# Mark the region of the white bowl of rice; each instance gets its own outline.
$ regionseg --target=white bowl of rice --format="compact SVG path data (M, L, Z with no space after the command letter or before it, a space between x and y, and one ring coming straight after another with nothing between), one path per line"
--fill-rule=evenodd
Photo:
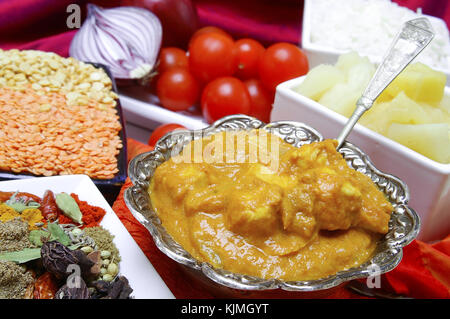
M337 60L338 56L349 51L355 51L368 57L374 63L379 63L388 49L393 39L406 21L420 17L427 17L431 23L435 33L435 37L429 45L419 56L416 60L446 74L448 81L446 85L450 85L450 40L448 28L443 20L435 17L422 14L400 6L388 0L304 0L302 35L302 48L308 57L311 68L320 64L334 64Z

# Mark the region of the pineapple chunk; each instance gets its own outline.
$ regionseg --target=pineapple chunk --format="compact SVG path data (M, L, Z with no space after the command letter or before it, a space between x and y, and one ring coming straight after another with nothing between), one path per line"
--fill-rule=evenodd
M450 126L447 124L425 124L417 125L399 124L393 123L389 129L387 136L392 139L426 156L438 162L445 163L450 163L450 143L449 130Z
M436 107L423 103L422 102L421 106L424 112L427 114L429 122L427 123L446 123L450 125L450 108L448 112L444 109L441 107Z
M345 77L342 71L330 65L322 64L310 70L302 83L296 88L293 90L299 93L314 100L318 101L324 93L324 92L333 87L336 83L344 81Z
M341 114L347 117L351 116L351 115L356 107L356 103L362 92L361 90L357 90L350 85L346 83L339 83L325 93L319 101L319 103L331 109L336 112Z
M446 114L447 112L447 116L450 117L450 96L444 95L444 96L440 103L439 108L445 112Z
M422 106L411 99L403 92L400 92L390 103L389 101L387 108L385 116L391 123L408 124L421 124L430 123L431 120L429 116Z
M363 116L360 122L363 125L381 134L386 134L389 127L392 123L407 124L420 124L431 123L433 122L429 113L425 110L423 106L410 99L404 92L400 92L392 101L383 103L375 103L369 111L365 114Z
M412 99L418 102L424 102L433 105L437 105L443 98L446 81L446 77L444 73L436 71L421 63L415 63L408 66L386 89L383 95L388 95L394 97L400 92L403 91Z
M354 66L360 64L366 64L371 63L369 59L365 57L360 56L357 52L353 51L352 52L346 53L339 56L338 60L335 65L338 69L342 71L347 75L350 69Z
M359 121L359 123L368 128L372 130L381 134L385 135L391 123L390 123L389 119L385 116L389 109L390 105L389 101L384 103L376 103L363 115Z
M362 92L366 87L373 76L375 72L375 67L367 58L352 66L348 69L347 80L348 84L353 87L357 90Z

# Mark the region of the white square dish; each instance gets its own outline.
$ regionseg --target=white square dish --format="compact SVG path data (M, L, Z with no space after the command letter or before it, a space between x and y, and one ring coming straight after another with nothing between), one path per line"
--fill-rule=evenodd
M372 161L380 170L398 177L408 185L410 193L410 206L417 211L421 219L421 228L418 238L425 241L438 240L450 233L450 164L442 164L434 161L357 123L347 140L359 147L369 156ZM282 83L277 87L274 104L271 116L271 121L288 120L302 122L316 129L326 138L337 138L347 121L347 118L292 90L292 88L297 87L305 78L301 77ZM446 94L450 94L450 89L446 88Z
M65 192L77 194L81 200L86 201L91 205L97 206L103 208L106 212L106 214L101 222L101 226L108 230L114 236L114 242L118 249L122 259L119 265L120 273L126 277L129 281L130 286L133 290L131 296L137 299L174 299L173 295L147 258L114 212L98 189L89 177L85 175L70 175L66 176L40 177L30 179L5 181L0 183L0 191L14 191L27 192L42 197L46 190L51 190L55 193Z

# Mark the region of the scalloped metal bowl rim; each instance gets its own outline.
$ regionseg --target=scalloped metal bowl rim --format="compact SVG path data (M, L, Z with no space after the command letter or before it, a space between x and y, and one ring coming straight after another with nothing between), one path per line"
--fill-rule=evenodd
M138 155L130 161L128 172L133 185L125 191L124 198L127 206L135 218L148 229L158 249L170 258L179 263L199 272L216 283L230 288L242 290L266 290L281 289L291 291L308 292L329 289L351 280L368 277L370 274L366 264L370 265L371 261L377 254L368 262L355 268L344 270L324 278L306 281L284 281L277 279L266 279L234 273L221 269L215 268L208 263L199 261L194 258L177 243L173 239L165 230L156 214L152 209L147 212L152 216L152 220L147 219L139 210L134 201L133 192L141 188L139 180L134 171L137 162L144 158L162 154L160 150L163 142L170 133L161 138L156 144L154 150ZM418 235L420 224L419 216L413 209L407 206L409 198L409 192L407 186L398 177L382 172L375 167L368 156L357 147L350 143L346 142L343 147L348 147L362 156L366 165L375 173L387 179L396 181L403 188L405 196L403 202L398 205L403 207L413 221L413 229L400 240L387 245L392 256L389 263L384 263L383 267L379 269L381 274L393 270L400 262L402 258L402 248L411 242ZM190 134L195 137L195 134L209 133L219 128L223 124L233 120L243 119L253 121L260 124L254 128L269 128L276 124L285 124L305 128L318 136L321 141L323 137L316 130L303 123L288 121L273 122L266 124L254 118L243 115L232 115L221 119L206 128L198 130L177 130L175 134ZM163 238L162 230L169 240L180 248L183 254L173 251ZM149 197L147 202L151 202Z

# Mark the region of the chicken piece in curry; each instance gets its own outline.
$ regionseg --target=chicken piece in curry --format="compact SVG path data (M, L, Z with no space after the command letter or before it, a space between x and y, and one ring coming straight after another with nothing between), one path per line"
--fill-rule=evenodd
M380 237L388 231L388 224L393 207L369 177L349 167L341 154L336 151L337 141L326 140L297 147L290 145L274 135L265 133L277 144L270 144L269 154L276 154L277 166L262 160L249 161L250 145L262 134L260 130L255 130L250 138L247 131L234 135L234 146L244 139L246 155L235 156L234 160L224 160L229 151L225 146L215 151L223 151L223 156L215 157L216 161L195 161L193 157L194 141L186 146L181 153L160 165L156 170L149 188L152 204L164 227L173 238L196 259L233 272L267 278L276 278L284 280L308 280L322 278L361 264L371 258ZM202 138L201 150L205 150L217 139L227 140L224 132Z

